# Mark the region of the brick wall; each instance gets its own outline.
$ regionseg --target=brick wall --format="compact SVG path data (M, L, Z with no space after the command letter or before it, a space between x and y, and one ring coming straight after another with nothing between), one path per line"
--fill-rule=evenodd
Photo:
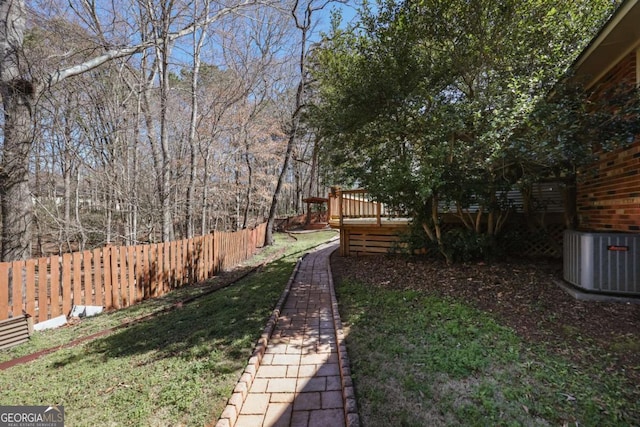
M640 137L637 137L633 143L625 147L606 153L598 153L598 162L591 166L581 171L577 185L577 210L580 229L596 231L613 231L640 232ZM596 95L617 84L624 83L636 84L636 52L632 52L624 58L598 82Z

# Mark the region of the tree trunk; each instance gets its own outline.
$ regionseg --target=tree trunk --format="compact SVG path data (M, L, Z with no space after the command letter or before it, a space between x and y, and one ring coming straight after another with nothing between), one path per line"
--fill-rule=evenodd
M22 88L12 87L11 81L7 84L2 82L2 95L5 114L4 143L2 161L0 168L0 191L3 226L2 231L2 261L24 260L30 258L30 248L32 233L31 227L33 211L28 176L29 156L32 142L31 107L33 102L32 93L22 92Z
M63 213L62 236L66 245L66 252L72 252L71 237L71 169L67 163L63 167Z
M167 242L171 240L173 236L172 211L170 184L171 173L170 166L170 156L168 135L169 133L167 121L169 92L170 88L169 71L169 41L165 39L161 50L162 64L160 90L160 132L162 159L161 160L161 188L160 192L162 216L162 241Z
M287 173L296 135L296 130L297 126L294 125L294 129L291 133L287 145L283 165L280 171L276 187L273 195L268 218L265 237L265 246L269 246L273 245L273 228L275 221L275 216L278 202L282 189L285 177Z
M308 195L311 197L317 196L319 197L324 196L319 194L318 187L318 166L319 146L319 142L318 138L315 138L312 150L312 155L309 176Z
M253 180L253 171L251 161L249 154L249 147L248 143L245 143L245 152L244 156L247 167L248 172L246 193L245 196L245 204L243 214L242 230L248 227L248 218L250 209L251 199Z
M192 134L189 135L189 183L187 187L187 238L192 238L195 233L195 206L196 202L195 198L196 188L196 176L197 172L196 165L196 155L195 132L195 120L194 116L196 107L195 101L192 107L194 112L191 113L192 117Z
M80 189L80 172L78 168L74 177L75 201L74 209L75 217L75 224L78 229L76 235L80 238L79 242L78 250L82 251L85 250L86 245L87 241L87 236L83 227L81 218L80 213L80 197L81 197L79 189Z
M300 214L302 212L303 186L300 168L294 166L294 179L295 183L294 204L294 211L296 215Z
M130 178L128 181L130 191L129 200L129 221L130 223L128 237L127 236L128 245L137 245L138 241L137 232L138 234L138 215L139 209L138 186L138 171L139 167L138 154L138 148L140 140L140 128L137 126L133 126L133 138L134 144L132 148L132 158L130 170ZM142 109L141 106L141 98L138 94L135 115L136 124L140 117Z
M4 144L0 166L0 201L3 223L1 260L6 261L25 259L29 258L32 232L31 228L33 213L31 196L28 179L29 157L33 138L32 115L36 91L35 84L22 78L19 66L25 27L25 9L24 2L20 0L5 0L0 2L0 67L0 90L4 111Z
M110 186L106 190L106 225L105 242L107 245L112 243L112 228L113 206L115 201L115 197L113 195L113 190Z
M209 232L207 225L208 223L207 213L208 183L207 179L208 175L209 151L204 157L203 172L203 186L202 195L201 218L201 233L203 236Z
M235 195L234 218L232 231L237 231L240 226L240 212L241 206L240 208L241 200L240 193L241 189L240 180L240 173L237 167L234 173L235 181ZM236 164L239 161L236 159Z
M192 238L195 233L195 196L197 172L196 157L196 152L197 148L196 143L198 112L199 105L198 98L199 75L201 63L200 53L205 39L206 32L193 32L194 51L193 52L193 64L191 84L191 111L189 135L190 157L190 171L188 188L187 193L187 237ZM209 9L209 2L206 0L204 11L206 16ZM196 14L198 4L196 1L194 4Z

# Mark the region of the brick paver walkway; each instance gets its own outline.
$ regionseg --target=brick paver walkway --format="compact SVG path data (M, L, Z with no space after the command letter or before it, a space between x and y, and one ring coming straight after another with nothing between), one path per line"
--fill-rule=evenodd
M239 427L281 426L324 427L358 426L358 420L346 353L342 338L342 329L337 310L329 266L329 256L337 245L331 244L307 254L300 262L296 273L289 285L288 294L280 310L278 319L248 389L242 394L243 402L229 402L238 406L229 408L229 404L218 424Z

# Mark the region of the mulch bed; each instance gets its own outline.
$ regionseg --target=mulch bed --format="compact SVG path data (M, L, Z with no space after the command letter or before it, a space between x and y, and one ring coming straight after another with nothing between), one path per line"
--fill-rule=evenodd
M504 325L513 329L526 343L542 345L549 350L570 358L573 362L589 364L601 361L602 356L610 354L608 370L619 372L637 384L640 380L640 303L608 303L576 300L558 286L557 281L562 279L562 262L555 260L518 260L488 263L469 263L452 265L433 259L398 256L341 257L334 253L331 260L332 269L336 283L345 278L351 278L369 284L394 289L409 289L420 290L466 302L479 309L490 313Z

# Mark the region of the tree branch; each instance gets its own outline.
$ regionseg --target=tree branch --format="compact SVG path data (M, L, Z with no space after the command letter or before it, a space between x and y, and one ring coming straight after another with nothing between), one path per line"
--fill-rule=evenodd
M238 4L228 7L222 9L210 17L201 22L193 22L180 30L169 34L167 38L159 38L133 46L114 49L109 50L104 54L74 66L52 72L48 76L46 84L47 89L52 87L67 78L79 75L92 70L108 62L116 59L128 57L141 52L156 45L164 40L171 42L190 34L198 29L238 10L252 5L261 4L269 4L270 0L263 1L259 0L246 0Z

